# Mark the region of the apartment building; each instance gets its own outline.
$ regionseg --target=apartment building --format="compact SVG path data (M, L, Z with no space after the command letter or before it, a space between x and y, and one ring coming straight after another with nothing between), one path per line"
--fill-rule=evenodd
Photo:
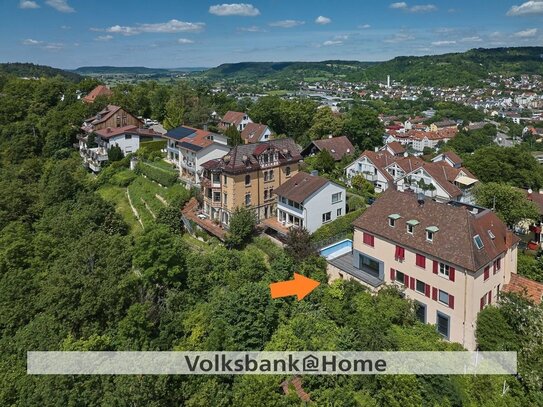
M81 128L84 134L89 134L95 131L110 128L117 128L129 126L143 127L144 123L139 119L119 106L113 105L108 105L94 116L85 120Z
M417 316L422 322L434 324L441 335L448 340L459 343L469 350L475 349L475 327L477 315L486 305L496 302L500 290L510 283L512 277L517 271L517 244L519 240L491 210L458 203L450 204L438 203L412 193L401 192L389 189L353 223L355 228L352 252L327 261L330 279L344 278L356 280L373 290L378 290L386 284L396 284L408 298L417 302Z
M286 138L255 144L245 144L234 147L230 152L219 159L211 160L203 164L203 180L202 184L203 200L203 211L212 219L221 222L226 228L229 224L232 213L239 207L246 207L254 210L258 221L275 216L276 207L274 190L298 173L301 157L299 149L292 139Z

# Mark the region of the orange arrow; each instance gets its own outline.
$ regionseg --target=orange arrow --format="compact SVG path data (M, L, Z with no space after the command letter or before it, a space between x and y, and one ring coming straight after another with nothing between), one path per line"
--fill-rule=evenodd
M320 282L306 277L298 273L294 273L294 280L279 282L270 284L271 296L273 299L290 296L296 295L299 302L311 292L318 286L320 285Z

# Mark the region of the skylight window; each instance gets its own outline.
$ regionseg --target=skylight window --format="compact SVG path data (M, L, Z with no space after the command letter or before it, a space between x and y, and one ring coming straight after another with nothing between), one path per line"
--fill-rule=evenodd
M474 242L478 249L482 249L484 246L483 242L480 236L479 235L475 235L473 238Z
M495 235L493 234L491 230L488 230L488 234L491 239L495 239Z

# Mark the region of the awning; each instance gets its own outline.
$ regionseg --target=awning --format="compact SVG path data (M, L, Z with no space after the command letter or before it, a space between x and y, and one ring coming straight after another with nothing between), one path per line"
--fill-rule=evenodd
M479 180L470 177L464 176L460 176L454 181L456 182L463 185L468 186L475 184Z

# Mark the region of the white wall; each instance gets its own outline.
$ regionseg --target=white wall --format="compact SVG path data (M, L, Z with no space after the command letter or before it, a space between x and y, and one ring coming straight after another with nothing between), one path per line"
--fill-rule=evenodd
M338 217L337 210L341 209L341 216L345 215L346 207L346 193L345 189L329 181L325 186L320 189L304 201L304 213L305 217L304 221L306 229L311 233L314 233L317 229L323 225L322 220L322 216L324 213L331 212L331 218L330 222L334 220ZM332 195L339 192L342 194L341 199L338 203L332 204Z

